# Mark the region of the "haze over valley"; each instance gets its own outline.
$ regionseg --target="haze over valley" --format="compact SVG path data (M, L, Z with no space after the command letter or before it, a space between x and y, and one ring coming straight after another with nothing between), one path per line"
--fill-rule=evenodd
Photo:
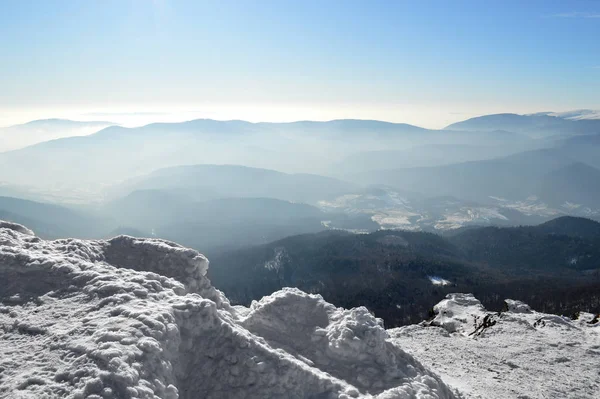
M333 227L361 233L386 228L419 231L442 232L467 226L536 224L564 215L580 216L595 219L599 218L600 170L600 119L576 119L544 114L529 115L491 115L460 122L442 130L430 130L408 125L375 121L345 120L327 122L269 123L203 120L169 124L152 124L137 128L107 127L89 135L44 141L19 149L0 153L0 195L14 198L3 210L15 214L14 218L37 219L28 211L19 209L16 198L40 203L23 206L57 205L77 217L88 220L97 219L99 224L85 222L92 237L119 228L135 229L144 234L164 235L170 224L210 223L225 230L232 222L249 225L259 220L287 228L283 234L310 231ZM49 129L61 129L65 121L49 120L43 123Z

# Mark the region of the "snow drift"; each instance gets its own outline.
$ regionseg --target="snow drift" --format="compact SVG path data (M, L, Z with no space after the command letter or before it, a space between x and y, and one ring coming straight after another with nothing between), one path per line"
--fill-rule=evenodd
M344 310L327 303L318 295L309 295L295 289L285 289L252 304L250 308L235 307L205 278L208 260L197 252L167 241L120 236L107 241L88 241L72 239L44 241L22 226L0 221L0 398L181 398L340 398L363 397L392 398L453 398L457 395L433 373L391 340L382 323L364 308Z
M469 294L449 294L445 299L435 306L432 320L416 325L387 330L394 342L442 377L443 381L469 398L600 398L600 323L597 315L582 312L572 318L536 312L523 302L512 300L505 300L505 309L501 312L488 312L477 299Z

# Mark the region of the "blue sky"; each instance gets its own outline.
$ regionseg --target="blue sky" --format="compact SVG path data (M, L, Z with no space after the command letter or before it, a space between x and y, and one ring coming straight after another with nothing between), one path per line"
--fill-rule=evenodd
M27 118L56 116L101 117L135 116L141 123L144 118L207 116L222 119L276 120L329 119L344 117L385 119L435 127L483 113L553 111L600 107L600 2L594 1L316 1L88 0L5 0L0 2L0 125Z

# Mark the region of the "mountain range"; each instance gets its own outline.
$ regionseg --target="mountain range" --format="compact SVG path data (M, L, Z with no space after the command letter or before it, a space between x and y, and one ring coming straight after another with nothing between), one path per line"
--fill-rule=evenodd
M33 121L23 124L0 128L0 152L8 151L26 147L32 145L46 141L76 136L85 136L99 131L107 127L115 124L111 122L101 121L75 121L63 119L46 119Z
M508 130L514 125L504 126L505 116L482 117L486 124L470 120L458 125L451 125L447 130L429 130L409 125L376 121L344 120L326 122L252 123L241 121L217 121L205 119L179 123L157 123L135 128L111 126L87 136L63 138L0 154L0 181L14 184L47 186L78 187L88 184L111 184L120 179L132 177L165 167L200 163L241 165L293 172L339 174L332 165L355 153L364 151L401 150L423 145L471 145L487 147L501 146L507 152L540 148L552 142L529 137L525 132L528 125L541 129L539 119L554 121L541 126L563 125L573 135L598 133L598 120L573 120L547 116L517 116L509 117L527 121L515 131ZM62 135L69 135L64 121L48 121L54 130L63 130ZM480 152L488 157L500 155L498 149ZM14 168L8 173L9 165L29 165L25 168ZM445 160L435 159L435 163L452 163L453 158ZM71 169L74 164L78 165L78 174ZM553 129L548 130L548 135L556 133Z
M523 115L506 113L504 114L487 115L470 119L452 124L446 127L447 130L486 131L503 130L518 133L526 134L533 137L545 137L553 135L565 135L599 133L600 125L600 119L585 119L581 113L579 118L575 117L571 114L535 113L537 114ZM592 116L596 114L590 112L587 116Z
M327 122L257 123L203 119L180 123L156 123L137 128L110 126L90 135L48 141L14 151L0 153L0 195L62 207L94 223L60 226L60 218L42 217L26 208L0 207L7 218L43 226L49 237L69 235L103 237L113 231L133 231L143 235L160 235L212 253L219 239L235 235L235 244L230 249L277 240L287 235L334 229L368 233L381 228L444 232L467 226L537 224L566 214L600 219L600 175L598 119L584 119L595 114L583 111L565 114L544 113L529 115L500 114L470 119L442 130L425 129L405 124L363 120L340 120ZM81 123L50 120L31 122L30 126L53 126L54 131ZM210 238L199 233L202 222L213 227ZM249 233L256 225L256 234Z

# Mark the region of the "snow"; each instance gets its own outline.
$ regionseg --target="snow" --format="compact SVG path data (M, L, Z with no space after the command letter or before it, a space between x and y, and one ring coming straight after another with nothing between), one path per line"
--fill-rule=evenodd
M409 219L422 216L413 210L409 200L402 196L401 194L389 189L381 189L381 194L377 195L371 194L348 194L338 197L331 201L319 201L318 205L324 212L337 212L341 211L351 214L364 214L371 215L371 219L383 229L420 230L420 227Z
M386 211L381 211L374 214L371 219L381 227L381 229L392 229L415 230L420 230L419 226L413 224L410 219L419 216L419 214L413 212L402 210L390 210Z
M12 230L18 232L22 234L33 236L34 235L33 231L29 229L24 226L11 222L5 221L0 220L0 228L4 228Z
M506 299L506 310L500 313L488 312L475 297L468 294L450 294L434 308L435 317L431 321L411 326L388 330L395 343L442 377L447 384L461 392L466 398L600 398L600 322L592 323L594 315L582 313L577 320L533 311L525 303Z
M562 204L562 207L570 211L576 210L582 206L581 204L571 203L573 202L566 201L566 202Z
M526 216L539 216L545 218L556 217L562 215L572 215L593 218L600 214L600 209L592 209L573 202L566 201L558 207L551 207L535 195L531 195L522 200L511 200L495 196L489 196L490 204L479 204L450 199L439 198L426 204L419 201L413 202L390 189L382 189L379 194L347 194L330 201L319 201L319 207L325 212L343 212L350 215L367 215L378 225L380 229L414 231L428 230L446 231L458 229L466 226L504 224L515 224L506 214L511 214L515 211ZM322 225L327 228L335 228L331 221L323 221Z
M449 280L441 278L442 277L436 276L428 276L429 279L433 285L442 286L450 285L451 283Z
M266 261L264 265L265 269L278 272L286 261L289 261L288 255L286 249L283 247L277 247L274 251L274 255L272 260Z
M364 212L369 210L374 211L378 211L384 209L391 209L395 210L402 209L411 209L410 201L399 193L387 188L382 188L381 193L377 195L371 194L348 194L340 196L331 201L322 200L317 204L325 211L335 211L344 210L348 212Z
M486 207L462 207L456 211L448 213L442 216L442 218L436 222L434 226L436 230L449 230L458 229L466 225L475 224L490 224L493 220L508 221L508 218L501 214L498 209Z
M253 303L250 308L231 306L223 294L212 286L206 276L208 260L196 251L160 239L144 239L122 236L106 241L65 240L43 241L23 226L3 222L0 226L0 357L0 397L21 398L296 398L458 398L435 374L393 342L381 322L364 307L348 310L337 308L316 295L310 295L295 289L284 289Z
M164 240L121 236L105 241L67 240L43 241L23 226L0 221L0 398L148 398L175 399L210 398L429 398L594 398L600 391L600 323L597 315L581 313L576 320L537 312L522 302L507 299L504 312L488 312L472 294L450 294L433 308L434 318L419 324L385 331L382 322L363 307L345 310L328 303L321 297L288 287L252 303L250 307L234 306L207 280L208 259L195 251Z
M600 119L600 110L593 110L584 109L580 110L576 110L563 112L555 112L545 113L548 115L570 120L583 120L596 119Z
M597 217L600 213L600 209L592 209L570 201L566 201L557 208L552 208L535 196L530 196L523 200L511 201L505 198L490 196L489 198L497 203L498 206L516 211L528 216L556 217L562 215L567 215L580 216L592 218Z

